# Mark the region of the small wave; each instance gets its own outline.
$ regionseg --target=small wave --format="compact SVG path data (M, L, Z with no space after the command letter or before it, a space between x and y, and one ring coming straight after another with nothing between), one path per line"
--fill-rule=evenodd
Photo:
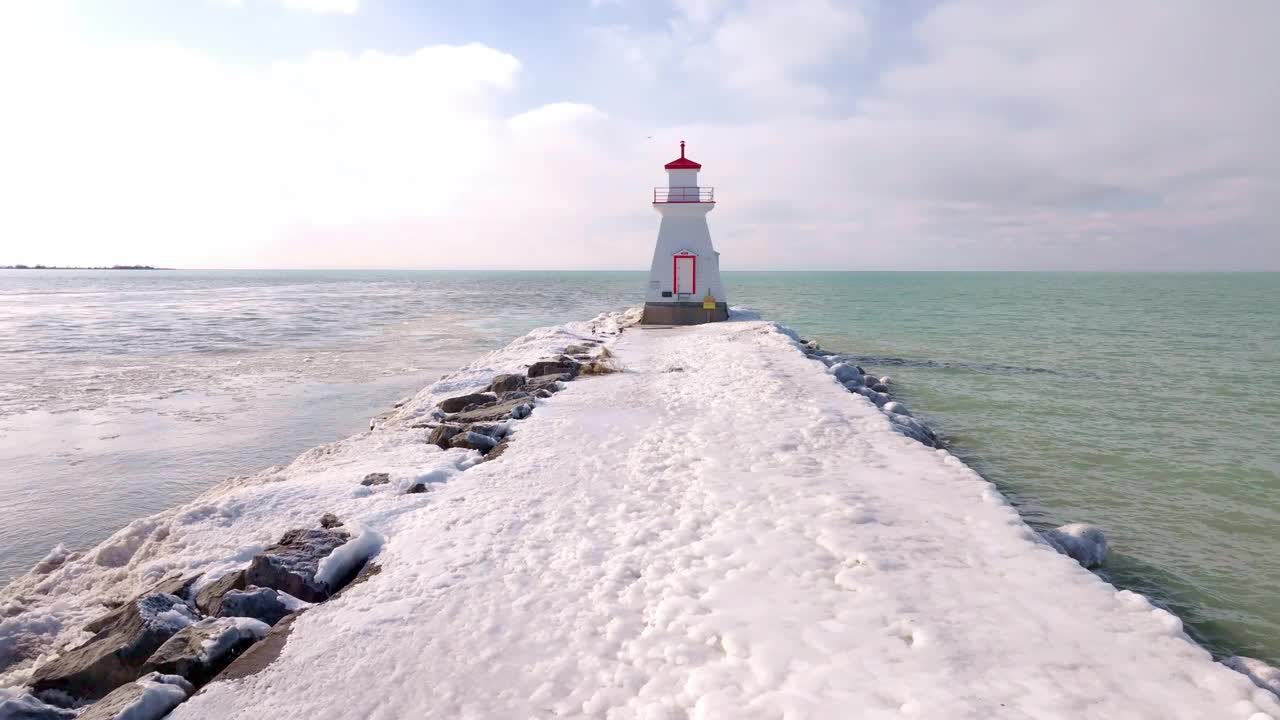
M1082 372L1067 372L1049 368L991 363L972 363L968 362L854 354L848 353L833 353L842 360L874 366L924 368L930 369L963 370L987 374L1007 375L1028 374L1097 379L1097 374Z

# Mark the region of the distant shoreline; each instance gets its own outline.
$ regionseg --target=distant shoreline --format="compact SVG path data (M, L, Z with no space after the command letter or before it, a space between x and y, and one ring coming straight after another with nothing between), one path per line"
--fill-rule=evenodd
M0 270L170 270L174 268L159 268L147 265L123 265L101 266L53 266L16 264L12 265L0 266Z

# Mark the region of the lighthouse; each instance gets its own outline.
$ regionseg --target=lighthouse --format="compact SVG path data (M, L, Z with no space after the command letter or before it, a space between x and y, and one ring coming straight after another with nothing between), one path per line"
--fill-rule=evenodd
M662 217L648 281L642 324L687 325L726 320L728 316L726 298L719 272L719 254L712 245L706 215L715 207L714 188L698 185L698 175L701 165L685 156L685 141L680 141L680 158L665 164L669 185L654 188L653 206Z

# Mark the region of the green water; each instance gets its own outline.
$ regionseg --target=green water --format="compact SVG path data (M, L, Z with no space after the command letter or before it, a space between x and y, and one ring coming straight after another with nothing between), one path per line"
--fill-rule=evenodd
M1192 634L1214 652L1247 654L1280 664L1280 274L876 273L738 273L725 276L732 302L749 305L834 349L865 355L864 366L896 377L900 397L948 439L954 451L1004 491L1033 525L1043 527L1078 520L1103 526L1114 548L1102 574L1117 585L1140 591L1179 614Z

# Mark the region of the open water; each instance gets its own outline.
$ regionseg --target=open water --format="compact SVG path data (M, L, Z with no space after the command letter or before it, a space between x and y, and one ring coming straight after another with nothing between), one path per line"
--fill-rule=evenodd
M1177 612L1192 634L1216 652L1246 654L1280 663L1280 274L896 273L729 273L724 277L731 304L753 308L834 350L857 353L866 369L895 376L897 394L948 440L953 450L1004 490L1034 526L1086 520L1104 527L1114 547L1102 575ZM84 550L133 519L188 500L227 476L253 472L367 427L369 418L442 374L540 325L555 324L637 304L645 282L643 273L461 273L389 271L0 271L0 487L0 582L24 571L57 543Z

